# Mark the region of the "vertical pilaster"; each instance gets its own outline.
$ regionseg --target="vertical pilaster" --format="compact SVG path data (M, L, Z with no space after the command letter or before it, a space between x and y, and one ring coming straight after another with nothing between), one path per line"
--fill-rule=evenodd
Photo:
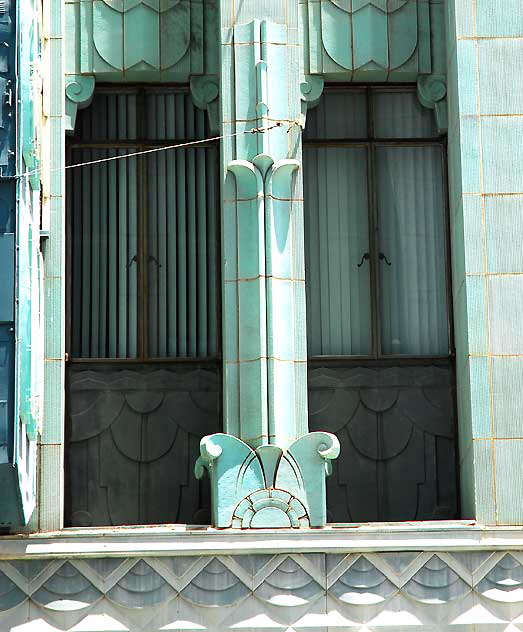
M223 186L222 221L225 433L203 438L196 473L201 476L205 467L211 476L214 525L221 527L277 527L322 526L325 522L325 460L337 457L339 447L336 438L326 433L308 433L302 179L301 168L301 98L302 58L298 27L298 0L264 0L239 3L232 0L221 0L220 11L221 55L220 92L223 135L222 148Z
M44 366L44 411L40 450L40 473L39 500L40 530L58 530L63 524L64 477L63 473L65 366L65 204L64 200L65 182L64 168L65 162L64 114L65 98L63 42L64 4L61 0L50 0L44 3L43 28L43 77L42 166L43 228L50 233L45 249L44 278L45 319Z
M449 189L453 254L453 285L456 335L456 356L460 437L460 460L463 515L487 524L521 524L523 520L523 423L521 419L523 384L523 338L521 324L523 305L523 259L521 255L522 230L520 221L523 186L520 139L523 129L519 83L508 80L507 71L523 51L523 20L521 12L506 2L491 3L478 0L448 0L448 24L449 126Z
M226 431L235 434L253 447L266 443L275 443L284 447L306 431L305 329L303 251L302 243L303 217L301 194L301 131L296 122L300 113L299 87L301 70L298 38L297 1L288 0L268 8L265 3L250 3L249 8L234 9L233 2L221 2L222 61L221 92L224 134L236 134L223 143L223 166L227 184L225 188L223 245L225 298L224 305L226 420Z

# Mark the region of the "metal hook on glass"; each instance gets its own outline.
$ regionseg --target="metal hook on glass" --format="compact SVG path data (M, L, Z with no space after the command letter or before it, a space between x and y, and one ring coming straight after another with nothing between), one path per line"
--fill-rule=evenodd
M379 260L385 261L385 263L389 266L391 266L392 265L390 261L387 259L386 255L382 252L380 252L378 256L379 256Z
M370 254L367 252L365 252L362 256L362 257L359 264L357 264L357 266L358 268L362 266L365 260L369 260L370 258Z
M138 254L135 254L131 259L127 265L127 269L129 269L133 263L137 263L138 261Z
M156 264L157 268L161 268L162 266L162 265L158 260L157 258L152 255L149 255L148 258L149 263L152 262L153 262Z
M133 263L138 263L139 259L143 259L143 255L141 255L135 254L131 259L127 265L126 267L129 269ZM150 264L150 262L154 262L156 264L157 268L161 268L162 264L157 260L157 258L152 255L148 255L147 260Z

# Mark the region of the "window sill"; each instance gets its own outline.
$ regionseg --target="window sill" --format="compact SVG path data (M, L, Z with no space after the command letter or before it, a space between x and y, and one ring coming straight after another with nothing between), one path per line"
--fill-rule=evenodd
M523 526L481 526L472 521L439 521L431 522L350 524L333 524L321 529L285 530L219 530L208 527L194 527L183 525L105 527L84 529L70 528L55 532L5 536L0 539L0 559L70 558L95 557L128 557L194 555L262 554L323 552L328 553L341 553L379 551L437 551L510 550L523 549Z

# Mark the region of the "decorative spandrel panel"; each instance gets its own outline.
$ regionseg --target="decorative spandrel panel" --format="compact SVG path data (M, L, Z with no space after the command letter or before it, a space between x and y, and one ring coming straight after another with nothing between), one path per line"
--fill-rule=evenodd
M306 31L309 44L305 64L309 73L323 75L327 78L360 81L415 81L418 75L431 73L430 26L430 9L428 0L308 0L302 6L304 27Z
M74 130L77 109L87 107L91 102L96 81L123 83L190 83L192 96L196 106L208 110L213 130L217 132L218 122L218 8L216 0L118 0L76 0L65 4L67 26L65 63L66 83L66 130Z
M333 474L327 480L327 507L329 522L352 522L451 519L456 518L457 498L455 459L455 411L451 368L443 366L413 366L377 368L313 368L309 370L309 421L311 430L321 429L334 433L340 441L340 458L333 463Z
M66 524L74 526L169 523L209 524L210 520L208 483L197 481L193 474L194 462L198 456L200 439L205 435L221 430L220 400L222 395L219 369L177 368L143 366L120 367L96 365L96 367L72 367L69 372L68 397L67 495Z
M201 0L85 0L81 2L67 4L69 26L67 45L71 54L66 72L75 75L93 74L103 80L118 81L186 81L191 74L204 74L217 59L214 49L216 37L216 2Z

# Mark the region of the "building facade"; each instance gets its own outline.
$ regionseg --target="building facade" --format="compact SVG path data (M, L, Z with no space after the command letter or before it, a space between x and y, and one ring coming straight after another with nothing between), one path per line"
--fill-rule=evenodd
M523 48L523 9L508 0L45 0L9 0L0 7L1 36L0 209L0 629L17 631L302 630L523 630L523 516L520 317L522 266L518 210L523 194L519 145L523 98L509 76Z

